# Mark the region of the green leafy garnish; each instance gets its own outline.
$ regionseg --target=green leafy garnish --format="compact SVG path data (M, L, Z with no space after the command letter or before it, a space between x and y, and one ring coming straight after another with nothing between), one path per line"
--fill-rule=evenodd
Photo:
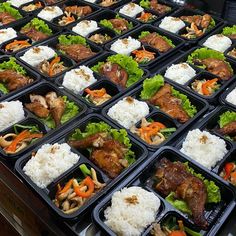
M138 38L141 39L145 37L151 33L148 31L142 31L140 35L139 34Z
M5 85L1 83L0 84L0 90L3 94L7 94L9 91Z
M69 35L60 35L58 39L59 43L65 45L81 44L87 46L86 40L85 38L81 36Z
M49 36L53 35L52 34L52 30L49 27L44 21L37 18L35 18L33 19L23 27L23 29L34 28L38 31L39 31Z
M128 79L126 85L126 87L130 87L131 85L135 83L141 79L144 73L144 71L138 67L138 63L130 56L129 56L118 54L110 56L109 56L106 61L119 64L123 69L125 69L128 74ZM91 68L94 72L100 73L100 67L105 63L103 62L97 62L99 63Z
M80 165L79 167L81 171L84 175L85 176L90 175L91 177L91 171L87 168L88 167L84 164Z
M224 35L228 36L229 35L236 34L236 25L231 26L233 27L224 27L222 33Z
M170 127L172 128L165 128L160 130L160 133L164 135L165 139L168 139L176 130L176 128L174 127Z
M212 17L209 25L207 29L211 29L215 27L216 24L214 19Z
M26 75L27 72L26 71L23 67L16 63L16 58L12 57L9 57L11 58L7 61L2 62L4 63L0 63L0 71L3 70L13 70L22 75Z
M220 118L218 123L219 123L220 128L222 128L226 125L234 121L236 121L236 112L232 112L228 111L220 115Z
M148 0L141 0L139 4L141 7L146 8L150 8L150 1Z
M39 129L38 125L24 125L16 124L13 126L15 134L19 134L21 131L22 130L29 130L30 133L36 133L40 132ZM20 130L20 131L18 130L19 128Z
M10 3L4 2L6 3L0 3L0 13L5 12L9 13L9 14L17 20L22 18L22 16L19 11L12 7L11 7Z

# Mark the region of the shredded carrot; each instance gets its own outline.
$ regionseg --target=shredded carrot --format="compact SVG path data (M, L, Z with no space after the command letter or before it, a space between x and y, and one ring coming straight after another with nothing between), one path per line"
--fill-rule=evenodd
M41 2L37 2L36 4L35 2L35 6L38 8L42 7L42 3Z
M150 20L152 16L152 14L147 12L142 12L141 16L137 19L144 21L142 22L148 22L149 18Z
M157 53L146 51L148 50L142 49L144 50L135 50L132 52L135 56L136 58L134 59L138 62L141 62L147 60L149 61L155 59L155 54Z
M186 236L186 233L182 231L176 230L177 231L173 231L167 236Z
M21 45L25 47L27 46L31 46L31 44L26 40L21 40L23 41L18 40L14 40L13 42L6 45L5 49L8 50L12 49L12 47L14 47L16 45Z
M218 80L218 78L214 78L216 79L209 80L202 84L202 89L203 95L207 95L209 96L211 94L209 88L213 88L215 85L215 84Z
M60 58L61 57L57 56L50 62L49 69L49 75L50 77L54 75L53 69L54 65L60 62Z
M231 173L230 178L231 176L231 181L234 182L236 182L236 171L235 171Z
M59 195L66 192L71 188L73 181L73 179L70 179L66 184L63 189L62 188L59 192Z
M106 93L106 89L104 88L97 90L90 90L88 87L87 89L86 87L85 92L94 97L103 97Z
M92 194L94 191L94 183L92 179L88 176L79 184L81 185L74 184L74 190L77 195L84 198L89 198ZM80 188L84 186L87 186L87 188L86 192L81 191Z

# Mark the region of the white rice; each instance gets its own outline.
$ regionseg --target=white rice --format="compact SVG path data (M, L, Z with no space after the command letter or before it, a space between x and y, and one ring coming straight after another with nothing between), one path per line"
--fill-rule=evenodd
M94 32L94 31L99 29L97 22L93 20L84 20L80 22L77 25L72 28L72 31L80 35L85 37L89 35L90 33Z
M195 76L196 76L196 71L190 66L186 63L181 63L177 64L174 64L169 67L166 71L164 76L169 79L175 81L175 82L183 85Z
M2 131L7 128L11 126L25 118L24 113L23 106L21 102L19 101L12 101L8 102L1 102L0 105L0 131Z
M55 18L61 15L63 15L63 12L60 7L56 6L49 6L45 7L39 12L38 17L42 18L43 19L48 21L52 21Z
M32 0L8 0L7 2L14 6L18 8L22 5L28 3L28 2L32 2Z
M110 49L115 52L119 54L128 55L133 51L141 47L141 42L129 36L128 38L120 39L116 40L111 46Z
M29 176L32 181L40 188L44 188L51 183L51 182L77 163L80 158L77 154L73 153L70 149L71 149L69 145L65 143L61 144L56 143L52 145L50 144L45 144L37 151L36 155L31 158L26 164L23 169L26 175Z
M0 29L0 44L1 44L9 40L17 37L17 32L12 28L8 28L4 29Z
M155 194L144 189L140 187L134 187L124 188L122 190L118 191L113 194L111 202L111 206L106 209L104 213L105 217L105 224L113 230L117 235L128 236L139 236L148 225L155 221L155 218L159 208L160 208L160 200ZM129 203L127 200L130 198L133 199L135 196L137 200L136 204Z
M236 88L234 88L226 97L226 101L236 106Z
M114 105L108 110L108 114L112 119L116 121L121 125L128 129L135 125L136 123L149 114L149 108L146 102L136 100L136 99L129 97L125 97Z
M143 12L144 9L140 6L138 4L132 3L128 3L130 4L127 4L120 9L119 12L120 13L126 15L130 17L134 17L138 14L142 12Z
M93 74L93 72L89 67L85 66L80 66L79 68L71 70L65 74L63 81L63 86L77 94L85 88L94 83L97 81Z
M209 169L213 168L216 164L219 161L223 159L227 152L226 145L225 141L215 135L213 135L206 131L201 131L198 129L194 129L196 130L189 131L180 151L182 152L191 158L205 167Z
M216 34L218 35L213 35L208 38L203 44L206 48L207 47L213 49L217 51L219 51L223 53L224 52L232 45L232 41L227 37L221 34Z
M45 46L36 46L32 48L31 48L25 52L23 56L20 57L21 59L30 65L34 67L38 66L42 61L51 59L52 58L53 58L56 53L52 48Z
M87 2L94 3L98 0L85 0Z
M159 28L161 28L167 31L174 33L178 33L179 30L185 27L185 23L180 18L168 16L169 17L165 17L161 22L159 26Z

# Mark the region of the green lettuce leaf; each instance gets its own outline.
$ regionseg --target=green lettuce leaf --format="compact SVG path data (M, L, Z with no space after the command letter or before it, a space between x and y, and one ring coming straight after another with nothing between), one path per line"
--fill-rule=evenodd
M151 33L148 31L142 31L140 35L139 34L138 38L141 39L145 37Z
M26 75L27 72L26 71L23 67L16 63L16 58L12 57L9 57L11 58L7 61L2 62L4 63L0 63L0 70L14 70L18 73L22 75Z
M49 36L53 35L52 34L52 30L49 27L44 21L37 18L35 18L33 19L22 28L24 29L31 28L35 28L36 30L41 32Z
M81 44L85 46L87 46L86 40L85 38L81 36L69 35L60 35L58 39L59 43L65 45Z
M207 29L211 29L215 27L216 24L214 19L212 18L209 25Z
M228 35L236 34L236 25L231 26L233 27L224 27L222 33L222 34L227 36Z
M5 85L1 83L0 84L0 90L3 94L7 94L9 91Z
M6 3L0 3L0 12L7 12L13 17L17 20L22 18L22 16L19 11L12 7L11 7L10 3L4 2Z
M163 76L158 74L151 78L145 79L143 83L143 90L141 92L141 96L140 94L141 99L146 100L150 99L163 85L164 87L164 80Z
M181 93L173 88L172 87L172 92L173 96L177 97L178 98L182 100L181 104L183 108L187 113L190 117L194 117L194 116L197 112L197 110L195 106L191 104L191 103L187 96Z
M98 62L97 64L90 68L93 70L93 71L99 74L100 72L100 70L101 66L105 63L103 62Z
M226 112L221 115L220 116L219 123L218 121L220 128L222 128L229 123L233 121L236 121L236 112L232 112L228 111Z
M22 130L26 129L30 131L30 133L36 133L40 132L38 125L26 125L16 124L13 126L15 134L19 134ZM19 127L19 131L18 129Z
M139 4L141 7L146 8L150 8L150 1L148 0L141 0Z

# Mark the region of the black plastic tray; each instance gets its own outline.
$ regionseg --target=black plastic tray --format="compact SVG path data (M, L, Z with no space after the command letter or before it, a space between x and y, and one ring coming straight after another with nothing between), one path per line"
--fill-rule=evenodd
M196 163L192 163L190 159L186 156L182 154L175 149L171 147L166 147L161 149L157 152L151 157L142 164L137 170L118 186L97 205L93 212L93 219L95 223L102 231L106 235L116 235L109 227L105 225L104 220L104 210L111 204L111 200L112 196L115 192L120 190L125 187L134 186L139 186L153 193L160 198L162 204L156 216L156 222L162 222L166 215L174 213L183 217L190 227L194 230L199 230L199 228L194 225L192 220L184 214L176 209L168 203L167 203L163 197L159 195L157 191L153 189L152 183L149 181L152 175L154 176L155 170L159 162L162 158L166 158L172 161L188 162L190 167L194 169L196 172L201 174L208 179L214 181L220 189L222 196L222 201L215 206L211 207L205 211L205 216L209 224L208 230L206 231L201 230L200 234L201 233L205 236L215 235L224 223L232 211L235 206L235 194L232 188L224 183L217 175L213 174L206 170L200 168ZM151 227L147 227L144 231L142 235L149 235Z
M120 6L125 4L126 3L130 1L128 0L117 0L115 4L112 5L107 7L102 6L99 4L103 1L101 0L95 0L95 2L93 3L91 3L101 8L102 9L114 9ZM86 0L82 0L85 2L86 2Z
M227 101L226 100L227 95L234 89L236 88L236 83L233 84L225 91L224 92L220 97L220 102L223 104L225 104L231 107L236 108L236 106L231 103L230 103Z
M24 156L17 161L15 167L16 171L31 188L40 195L40 196L53 212L59 219L64 220L75 220L84 214L88 210L93 208L100 198L105 196L109 190L115 186L120 180L127 176L130 172L134 171L137 166L146 159L147 154L147 150L140 144L131 137L130 138L132 145L132 149L135 153L137 157L137 161L121 173L120 175L113 179L109 178L108 176L89 160L87 152L80 152L73 148L70 149L81 157L78 163L56 179L45 189L41 189L32 182L29 177L25 175L23 171L23 167L30 158L30 154ZM92 198L82 207L77 211L69 215L64 213L59 209L52 203L51 199L55 194L57 183L65 182L73 176L74 172L79 172L79 165L84 163L93 168L97 171L99 179L104 181L107 184L105 188L99 192ZM84 129L89 122L98 122L103 121L105 122L114 128L118 128L112 124L101 116L97 115L90 115L75 123L64 132L63 135L54 137L54 140L48 140L48 143L53 143L57 142L62 143L66 142L71 134L73 133L76 128Z
M178 86L168 81L169 84L182 93L188 96L192 104L196 106L198 112L194 117L190 119L184 124L179 123L179 122L160 110L158 109L154 106L150 104L148 104L150 113L149 114L146 118L151 118L156 116L156 114L160 115L159 121L167 124L168 127L173 127L170 125L172 125L178 129L164 142L159 145L149 145L136 135L131 132L131 131L127 129L128 133L137 139L151 151L155 151L159 148L165 145L176 142L177 138L177 137L181 137L181 133L185 132L188 127L199 120L207 111L209 107L207 102L206 102L202 99L200 99L195 95L188 92L182 89ZM113 122L121 128L124 128L114 120L107 115L108 110L119 101L124 98L130 96L135 98L141 101L140 96L141 91L142 89L142 85L140 85L135 89L131 91L130 91L115 101L105 107L102 111L102 115L107 118ZM138 122L134 125L137 127L140 123L141 122Z
M22 4L19 9L26 14L31 14L29 15L33 14L36 15L41 9L42 11L43 6L44 8L46 4L45 3L43 0L34 0L28 3ZM33 3L38 3L36 2L41 2L42 6L42 7L32 11L27 11L23 10L23 7L27 6Z

